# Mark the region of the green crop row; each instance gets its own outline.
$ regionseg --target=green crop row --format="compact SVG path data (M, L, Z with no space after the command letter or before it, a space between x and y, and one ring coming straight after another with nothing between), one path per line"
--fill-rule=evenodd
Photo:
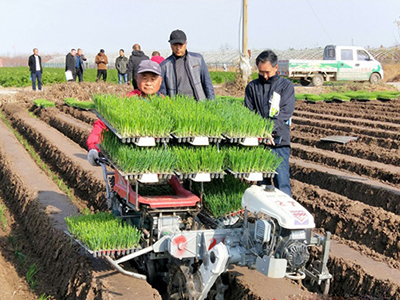
M332 93L310 94L307 93L303 94L295 94L296 100L305 100L314 102L323 101L328 101L326 102L334 101L338 101L342 102L343 101L360 100L364 101L373 100L388 100L397 99L400 95L400 91L377 91L371 92L365 91L359 90L361 91L351 91L340 93Z
M134 227L127 224L120 219L118 219L110 213L106 212L101 212L99 213L75 216L66 218L68 230L73 236L83 243L90 249L94 251L103 250L118 250L131 249L137 247L140 241L141 233Z
M139 97L121 97L113 95L94 95L95 108L100 115L124 137L148 136L157 137L165 137L172 133L178 137L199 136L219 137L223 134L233 137L260 137L267 138L271 136L273 124L270 120L265 119L244 107L242 102L224 98L214 101L205 101L197 102L184 96L179 96L172 98L159 96L155 96L146 101Z
M68 106L85 109L87 110L92 109L94 109L94 103L90 101L80 101L75 98L65 98L64 101Z
M0 86L7 87L25 87L31 85L29 67L4 67L0 69ZM65 76L65 70L62 68L44 68L42 75L42 83L46 85L56 83L61 83L66 81ZM218 84L226 82L233 82L235 79L235 73L233 72L210 71L211 80L214 84ZM86 82L95 82L97 77L97 69L85 69L83 79ZM107 73L107 82L118 84L118 74L116 69L109 69Z
M55 107L55 103L46 99L36 99L33 101L35 106L44 108L49 107Z
M237 173L258 172L274 172L281 162L280 158L273 154L269 148L259 147L223 147L219 150L216 146L204 147L200 147L171 145L165 149L163 146L157 147L139 147L129 144L124 144L110 131L104 131L101 146L106 154L118 167L120 171L130 174L157 173L167 173L171 174L174 170L180 173L197 173L201 172L212 173L218 173L227 168Z

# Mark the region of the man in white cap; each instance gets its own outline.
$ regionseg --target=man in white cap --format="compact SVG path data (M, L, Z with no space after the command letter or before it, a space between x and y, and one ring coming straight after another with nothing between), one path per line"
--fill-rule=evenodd
M138 88L127 94L127 96L131 97L135 96L145 98L149 96L154 95L159 91L162 80L161 76L161 70L160 65L156 62L149 60L144 60L139 64L136 79ZM87 140L88 151L89 150L87 159L93 166L97 166L96 160L98 159L99 148L95 145L100 144L101 140L102 131L106 129L106 125L99 119L94 122L94 124L91 132Z
M173 96L178 94L192 97L198 101L206 99L215 99L214 90L209 72L206 64L201 54L187 51L187 41L186 34L180 30L174 30L170 35L169 42L173 53L160 64L162 72L161 75L163 79L160 89L160 93L164 95Z

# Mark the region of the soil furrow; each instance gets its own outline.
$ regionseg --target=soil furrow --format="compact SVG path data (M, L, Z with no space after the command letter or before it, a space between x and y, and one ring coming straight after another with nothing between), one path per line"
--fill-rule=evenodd
M299 144L292 143L292 156L317 163L323 164L335 168L342 170L346 170L357 174L374 178L387 182L396 186L400 185L400 168L393 166L357 158L335 153L331 151L327 151Z
M400 136L399 130L394 131L379 129L370 129L360 126L351 126L344 124L329 121L319 120L312 120L304 118L296 117L293 120L293 125L296 126L300 125L304 125L321 128L334 130L340 132L340 135L357 135L359 134L373 137L377 137L386 139L399 140Z
M308 184L318 186L323 189L328 190L337 194L343 195L350 199L359 201L375 207L380 207L388 211L400 215L400 190L382 183L370 180L357 175L346 173L342 171L330 169L330 168L318 165L295 158L290 158L290 170L291 178Z
M352 200L340 195L297 181L293 181L293 190L294 198L309 210L314 216L317 228L323 228L327 231L346 239L351 240L364 245L385 256L392 257L397 260L400 258L400 234L397 229L400 225L400 216L388 212L380 208L372 207L360 202Z
M72 118L65 114L61 113L56 109L41 109L39 108L34 110L35 115L48 124L59 131L79 145L82 149L87 149L86 141L89 134L92 126L85 123L76 119Z
M372 147L379 147L387 149L393 149L397 150L400 149L400 140L393 140L381 138L373 137L362 135L355 135L359 138L356 140ZM314 135L320 136L320 138L333 135L343 135L343 133L339 131L332 129L327 129L304 125L296 125L292 127L293 133L297 132L302 133L310 133Z
M60 105L57 105L57 108L62 112L68 114L81 121L90 125L94 125L92 124L98 119L96 115L94 113L80 109L72 107L70 107L64 104Z
M380 109L370 108L366 105L365 107L354 107L353 103L348 103L348 105L328 103L319 103L315 105L313 104L303 103L301 104L296 102L296 110L302 110L319 114L359 119L363 119L375 121L385 122L399 124L400 122L400 118L399 109L394 108L393 110L390 110L383 113ZM357 112L354 111L361 111L363 113Z
M74 191L78 197L87 201L89 207L96 210L101 210L106 208L105 192L105 187L102 173L100 168L93 167L86 161L87 152L80 148L78 145L67 139L56 130L39 120L34 119L25 111L21 110L16 106L11 104L3 107L14 128L32 145L43 160L55 170ZM96 177L91 175L96 173Z
M49 209L44 203L49 196L62 201L66 201L62 194L44 175L32 161L26 152L1 121L0 128L2 135L0 150L0 189L10 211L21 229L26 233L25 237L24 252L29 250L29 255L35 259L39 265L41 282L39 286L44 285L42 292L55 294L58 299L87 299L91 289L92 276L89 270L88 260L78 254L79 248L71 244L70 239L59 229L54 229L55 221L59 228L64 226L60 223L60 217L55 220ZM50 209L68 214L66 207L62 207L63 211L53 205ZM53 190L53 196L48 194ZM7 155L6 151L13 156Z
M400 130L400 125L396 124L376 121L370 121L351 118L343 117L338 117L327 115L321 115L321 113L316 113L301 111L295 111L293 120L296 120L298 118L305 119L309 119L329 121L335 123L345 124L349 124L354 126L381 129L385 130L398 131Z
M334 151L341 154L357 157L361 157L364 159L379 162L386 164L396 165L400 165L400 151L392 149L393 150L389 150L382 148L372 147L363 143L358 140L355 142L351 142L346 144L342 144L330 142L324 142L319 139L312 134L303 132L301 134L297 131L293 131L291 137L291 142L327 150Z

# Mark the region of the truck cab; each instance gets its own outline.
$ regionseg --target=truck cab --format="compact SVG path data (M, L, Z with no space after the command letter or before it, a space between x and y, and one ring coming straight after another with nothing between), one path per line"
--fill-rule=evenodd
M305 86L311 83L315 86L319 86L323 85L324 81L369 81L376 84L383 78L383 69L380 63L364 48L355 46L345 46L327 45L324 49L322 60L302 60L294 59L278 61L278 74L285 76L291 79L299 79L301 84Z
M339 46L329 45L325 47L323 55L323 60L334 60L338 62L336 80L341 81L351 80L356 81L371 81L371 83L376 83L383 78L383 70L381 64L373 58L373 56L365 49L361 47L351 46Z

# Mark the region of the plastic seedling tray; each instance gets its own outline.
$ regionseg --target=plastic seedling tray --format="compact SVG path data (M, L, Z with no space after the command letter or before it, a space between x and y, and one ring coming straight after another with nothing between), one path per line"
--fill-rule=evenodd
M200 136L178 136L174 134L170 135L179 143L188 143L195 146L207 146L211 143L219 143L223 140L223 136L218 137Z
M213 179L223 178L225 174L224 172L218 173L209 173L205 172L193 173L183 173L176 171L174 171L180 180L189 179L190 179L196 182L209 182Z
M228 168L227 171L227 172L231 174L236 178L242 178L248 181L262 181L264 177L265 178L272 178L275 176L276 172L236 172Z
M268 140L268 138L255 137L232 137L227 135L223 135L224 138L229 142L235 144L240 144L246 146L259 146L259 145L267 142Z

